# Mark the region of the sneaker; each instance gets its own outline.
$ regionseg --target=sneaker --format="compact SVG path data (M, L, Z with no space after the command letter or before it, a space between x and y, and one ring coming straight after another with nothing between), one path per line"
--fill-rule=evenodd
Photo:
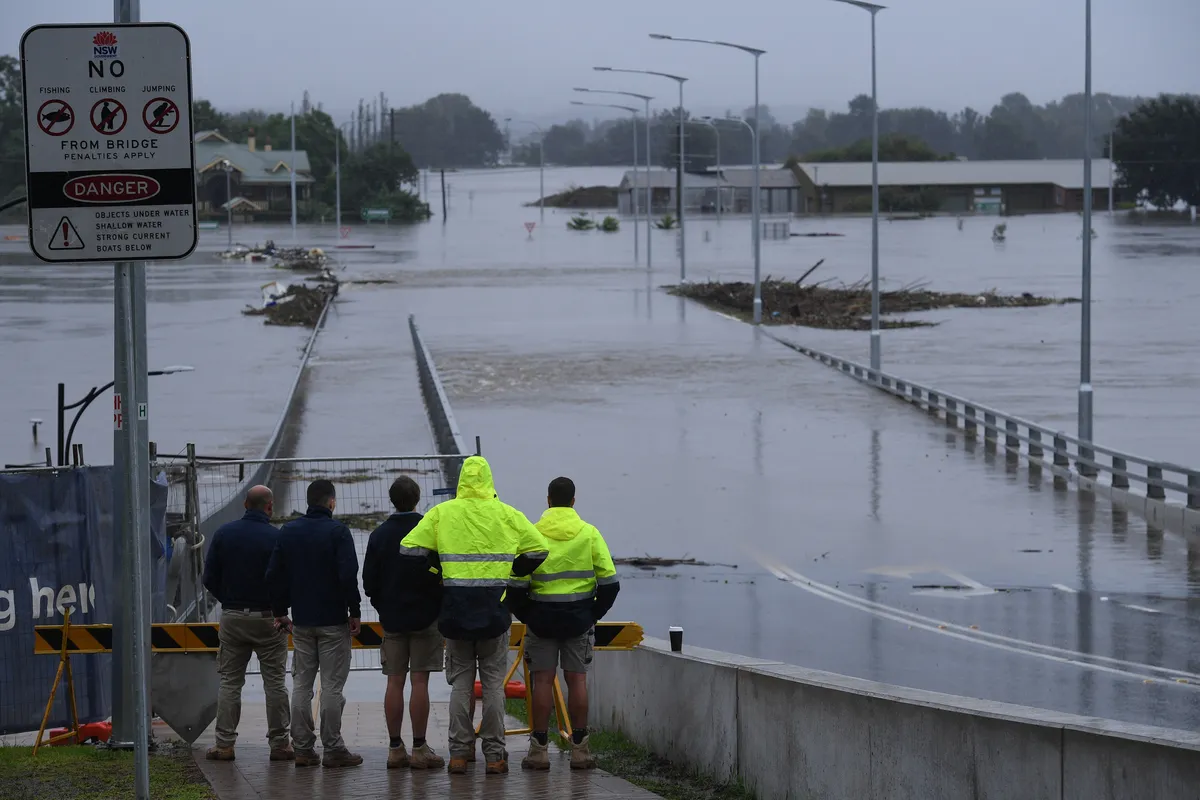
M542 771L550 769L549 748L548 744L539 744L536 739L530 737L528 754L523 758L521 766L526 770L537 770Z
M466 774L468 770L468 763L469 759L452 757L449 762L447 769L449 774L458 774L456 775Z
M487 763L485 772L490 775L495 774L507 774L509 771L508 765L506 760L499 760L501 761L489 762Z
M417 770L441 768L446 762L426 743L418 747L414 747L410 763L411 768Z
M284 747L274 747L271 749L269 759L274 762L285 762L294 761L296 756L292 747L288 745Z
M570 768L573 770L588 770L596 768L597 764L596 758L590 753L589 736L585 736L581 742L577 744L572 743L570 762Z
M235 761L234 747L226 747L214 746L207 751L205 756L207 760L220 761Z
M304 767L319 766L321 763L321 757L313 750L295 750L294 755L295 767Z
M361 755L352 753L347 749L330 751L326 749L322 762L322 766L326 768L336 768L358 766L362 764L364 759Z
M387 764L387 769L406 768L410 765L410 761L408 753L404 745L397 747L389 747L388 751Z

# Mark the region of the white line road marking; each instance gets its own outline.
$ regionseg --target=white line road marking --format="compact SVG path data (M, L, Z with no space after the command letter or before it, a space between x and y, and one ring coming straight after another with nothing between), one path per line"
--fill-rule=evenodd
M1182 678L1188 682L1174 684L1200 690L1200 674L1193 673L1070 650L972 629L864 599L810 579L761 554L758 559L762 565L778 578L822 598L899 623L985 646L1112 674L1121 677L1147 680L1147 672L1162 680ZM1111 664L1132 669L1123 669L1103 665Z
M1056 583L1051 585L1056 590L1071 594L1078 594L1078 590L1072 588L1060 583Z
M1130 604L1121 604L1127 608L1144 612L1152 614L1157 614L1161 613L1159 610L1138 605Z

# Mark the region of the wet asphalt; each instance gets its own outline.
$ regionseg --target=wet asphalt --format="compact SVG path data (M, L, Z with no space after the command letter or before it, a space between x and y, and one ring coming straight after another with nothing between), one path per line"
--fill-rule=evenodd
M1030 474L913 410L799 356L744 325L658 291L678 277L670 233L655 232L655 270L635 265L627 221L621 234L568 234L563 213L519 207L537 196L537 172L450 175L450 220L414 227L356 227L348 241L377 244L376 251L339 252L344 278L395 282L347 285L319 345L306 384L299 455L415 454L433 447L416 388L406 317L416 313L466 436L479 436L502 498L537 517L549 479L566 473L579 485L579 511L603 530L615 555L691 556L723 566L622 571L624 588L612 618L640 621L653 636L681 624L689 643L909 686L1190 730L1200 721L1200 662L1196 664L1200 551L1194 543ZM153 436L251 455L275 420L305 336L303 330L266 328L238 311L275 271L220 263L203 253L185 264L150 268L151 362L196 363L197 373L154 379ZM1118 227L1101 218L1096 226L1097 434L1101 442L1187 463L1195 443L1188 399L1194 376L1178 359L1192 347L1185 315L1200 282L1188 268L1200 244L1196 229ZM1072 424L1078 307L935 313L936 328L884 332L884 362L897 373L1048 423ZM1 357L23 380L0 387L0 404L11 413L0 435L5 454L29 447L25 415L52 419L54 384L60 371L81 372L81 388L99 382L111 353L110 268L7 266L0 284L0 319L13 346ZM988 220L969 220L960 233L951 219L884 224L882 264L890 289L926 278L933 288L1077 295L1077 217L1011 218L1005 249L992 245ZM822 257L822 275L854 281L867 273L870 223L862 220L803 220L793 230L844 232L846 236L764 243L764 271L796 277ZM748 222L694 224L688 234L693 278L748 276ZM860 333L796 330L785 335L844 355L863 356L867 339ZM547 190L610 181L601 170L550 172ZM96 422L80 431L91 461L103 460L106 417L92 409ZM335 230L302 229L305 244L335 245ZM287 240L291 233L278 227L244 238ZM224 233L204 235L210 250L223 244Z

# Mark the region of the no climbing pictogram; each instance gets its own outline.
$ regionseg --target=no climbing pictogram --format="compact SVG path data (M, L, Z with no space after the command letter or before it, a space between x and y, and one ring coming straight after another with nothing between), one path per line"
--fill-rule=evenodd
M114 98L104 98L93 105L90 114L90 121L95 130L102 134L111 136L120 133L127 123L127 114L123 105Z
M40 130L49 135L55 137L64 135L72 129L74 122L74 112L68 104L61 100L53 99L47 101L40 106L37 113L37 123Z
M169 133L175 129L180 120L179 110L174 101L163 97L155 97L145 104L142 114L142 118L146 128L152 133L163 134Z

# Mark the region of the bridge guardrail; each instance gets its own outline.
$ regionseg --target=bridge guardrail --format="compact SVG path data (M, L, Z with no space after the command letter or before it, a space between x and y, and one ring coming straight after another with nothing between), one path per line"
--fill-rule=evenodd
M985 446L998 447L1001 439L1005 450L1023 456L1035 465L1048 464L1053 469L1069 472L1072 468L1080 476L1091 479L1104 475L1113 489L1130 491L1133 484L1143 487L1145 499L1163 502L1177 500L1192 510L1200 510L1200 471L1170 462L1160 461L1105 447L953 394L881 371L877 372L862 364L801 345L768 333L770 338L809 358L837 369L853 378L918 406L977 439L982 436Z
M410 315L408 319L417 363L420 387L430 421L438 451L444 455L461 456L465 457L471 453L460 432L443 385L432 357L422 339L414 315ZM445 461L446 481L448 486L456 488L461 459Z

